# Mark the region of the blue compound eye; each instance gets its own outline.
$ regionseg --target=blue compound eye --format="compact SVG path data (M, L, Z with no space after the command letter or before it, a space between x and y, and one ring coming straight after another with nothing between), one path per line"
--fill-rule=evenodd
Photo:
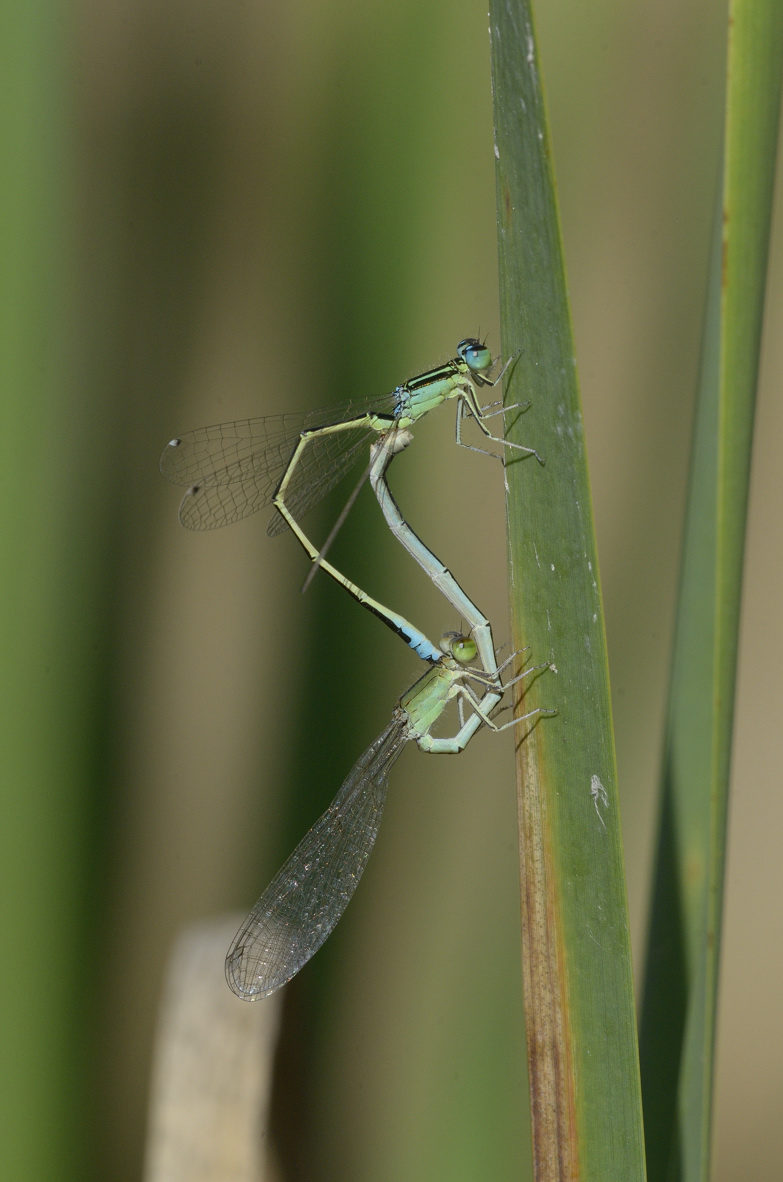
M467 339L460 342L457 351L458 355L468 366L472 371L480 373L489 369L492 364L492 356L490 350L481 342L475 339Z

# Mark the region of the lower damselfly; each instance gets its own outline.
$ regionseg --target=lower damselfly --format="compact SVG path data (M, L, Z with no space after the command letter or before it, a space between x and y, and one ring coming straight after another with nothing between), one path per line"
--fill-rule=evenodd
M463 750L482 724L497 732L552 712L538 708L498 726L489 715L498 702L497 683L469 665L476 657L476 645L472 638L450 632L441 639L439 660L400 698L389 724L357 761L326 812L314 824L273 879L239 929L226 957L226 975L229 986L243 1000L253 1001L268 996L292 978L324 943L346 908L358 884L377 837L387 793L389 772L406 744L412 740L426 753L455 754ZM452 737L434 737L430 731L453 699L463 703L469 714ZM501 694L525 677L548 666L530 668L501 687ZM473 685L484 692L480 697Z

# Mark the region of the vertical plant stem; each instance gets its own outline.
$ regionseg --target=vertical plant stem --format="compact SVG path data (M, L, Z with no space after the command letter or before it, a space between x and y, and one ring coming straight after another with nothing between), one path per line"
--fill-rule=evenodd
M0 747L3 846L0 856L0 892L4 899L0 1056L6 1077L0 1133L4 1174L21 1182L59 1182L87 1178L85 959L92 784L85 720L92 704L91 666L97 639L89 627L86 556L73 546L75 493L68 381L74 283L72 268L73 168L73 110L62 53L67 37L66 8L55 0L38 4L6 3L0 12L2 187L0 195L0 387L3 413L0 514L3 577L0 581L1 664Z
M557 717L541 717L518 748L518 775L525 999L536 1179L634 1180L644 1177L643 1136L626 896L623 871L607 660L589 484L546 115L530 5L521 0L496 0L490 12L495 110L502 334L505 356L520 352L506 391L506 403L533 402L527 414L507 417L508 438L535 446L545 459L544 468L528 457L507 463L509 541L513 627L517 646L531 644L534 662L549 660L553 666L524 697L524 708L557 707Z
M722 916L729 776L747 502L783 66L783 8L774 0L734 0L730 9L725 143L718 220L712 256L664 758L662 807L649 939L641 1038L649 1175L654 1179L706 1180L709 1176L716 1011Z

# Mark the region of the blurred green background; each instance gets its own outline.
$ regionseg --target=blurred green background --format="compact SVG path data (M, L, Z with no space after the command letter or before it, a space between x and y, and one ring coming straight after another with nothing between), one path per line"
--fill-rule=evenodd
M14 0L2 18L6 190L0 208L8 269L2 290L4 629L4 1022L8 1047L10 1178L139 1178L153 1030L165 958L176 931L188 920L249 906L419 673L413 656L323 577L301 598L306 562L292 538L267 539L264 514L216 534L188 535L176 521L177 493L158 476L158 454L171 436L204 423L320 406L382 391L452 355L458 339L481 332L499 350L489 49L484 8L459 2L249 4L247 0L24 6ZM726 9L712 2L580 5L562 0L537 7L594 488L612 677L634 944L643 947L664 706L709 239L720 148ZM394 774L383 831L360 892L326 948L287 991L275 1135L291 1179L517 1179L527 1163L512 741L481 735L457 761L405 752ZM768 1179L782 1156L781 924L780 666L783 659L781 498L783 258L774 239L744 599L717 1080L716 1179ZM506 636L503 489L499 465L453 447L453 417L447 410L425 422L391 479L407 517ZM367 493L335 549L337 565L435 636L458 624L409 560L388 539ZM321 538L344 491L312 522Z

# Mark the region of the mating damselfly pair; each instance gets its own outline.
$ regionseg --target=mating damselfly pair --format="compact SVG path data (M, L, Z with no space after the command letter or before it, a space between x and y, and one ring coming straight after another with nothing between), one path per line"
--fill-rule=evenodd
M407 741L414 740L422 750L434 753L459 753L483 724L496 732L551 711L534 710L498 727L491 717L507 689L545 664L503 682L500 675L514 657L498 666L489 620L463 591L456 578L405 522L385 478L392 459L410 444L417 420L447 400L456 400L456 442L475 451L485 451L462 441L462 422L472 418L487 439L542 461L537 452L493 432L487 422L527 405L480 404L479 391L498 385L509 363L493 378L492 354L483 342L471 337L460 342L455 358L398 386L390 395L328 411L260 418L202 428L171 440L161 458L161 471L171 482L189 486L180 506L180 520L189 529L211 529L237 521L271 504L275 510L266 532L274 536L290 527L311 559L397 634L431 667L398 702L389 726L358 760L329 808L306 835L265 891L236 935L226 959L227 981L237 995L250 1001L267 995L289 980L324 942L347 906L375 842L386 795L388 772ZM467 633L446 632L436 646L403 616L375 600L334 567L303 531L299 519L318 503L368 450L368 477L389 528L422 567L467 625ZM461 726L453 737L436 739L430 732L452 700L458 703Z

